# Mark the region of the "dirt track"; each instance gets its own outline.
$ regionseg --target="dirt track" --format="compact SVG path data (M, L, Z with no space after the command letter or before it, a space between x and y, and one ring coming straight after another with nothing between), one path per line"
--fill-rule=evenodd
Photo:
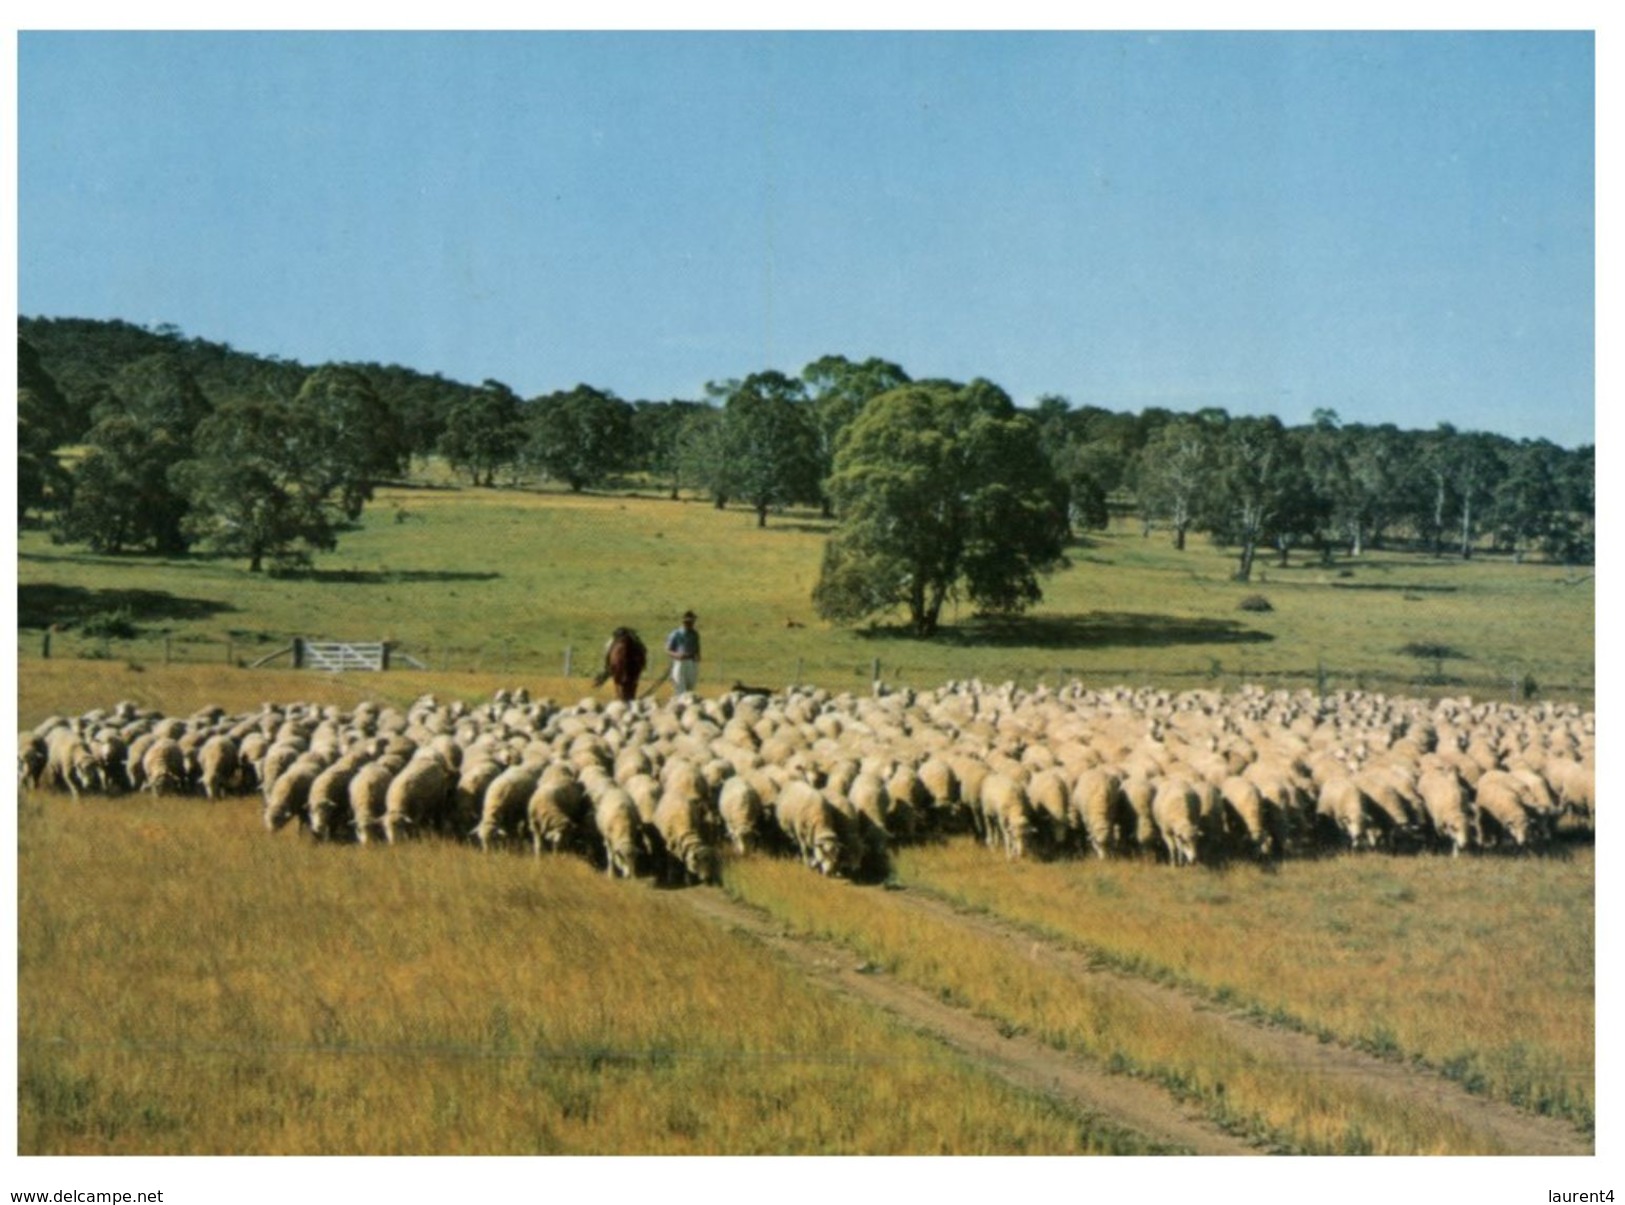
M1226 1132L1148 1081L1106 1071L1097 1065L1024 1036L1004 1036L993 1023L863 964L854 953L832 942L790 933L766 914L709 889L673 893L707 919L761 941L815 983L888 1012L954 1048L983 1069L1025 1089L1045 1094L1161 1145L1203 1155L1261 1154L1270 1152ZM1114 989L1155 1001L1160 1006L1201 1014L1244 1048L1302 1068L1304 1075L1357 1079L1397 1101L1424 1104L1494 1137L1511 1152L1532 1155L1590 1155L1592 1143L1567 1123L1526 1113L1471 1094L1444 1077L1412 1065L1384 1060L1297 1032L1262 1025L1241 1014L1228 1012L1182 990L1092 965L1088 956L1008 923L962 910L917 888L886 892L888 904L920 911L983 936L1019 945L1031 958L1069 976L1109 981Z

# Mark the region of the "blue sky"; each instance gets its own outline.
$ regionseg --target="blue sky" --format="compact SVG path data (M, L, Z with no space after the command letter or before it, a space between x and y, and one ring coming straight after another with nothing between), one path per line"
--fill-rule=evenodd
M471 382L495 377L527 397L586 381L629 398L699 397L705 382L774 367L792 373L825 353L894 359L914 376L989 377L1024 404L1047 392L1114 409L1222 407L1299 422L1326 406L1350 421L1454 425L1579 444L1594 438L1594 42L1590 33L21 33L18 44L20 313L125 319L292 359L389 361Z

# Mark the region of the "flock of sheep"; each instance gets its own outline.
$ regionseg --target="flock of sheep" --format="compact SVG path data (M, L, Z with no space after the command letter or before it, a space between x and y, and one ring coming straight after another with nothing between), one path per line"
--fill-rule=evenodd
M258 796L269 831L297 821L315 839L366 843L436 833L482 845L526 842L536 851L580 851L613 875L654 874L671 883L716 882L722 849L791 851L824 875L884 878L891 845L968 830L1009 857L1082 855L1151 857L1177 866L1240 857L1271 859L1337 849L1448 850L1539 846L1563 828L1590 830L1594 816L1594 715L1566 705L1519 706L1394 698L1372 693L1239 692L990 687L975 682L863 696L809 689L652 703L531 701L522 689L474 706L423 697L404 710L362 702L352 710L291 703L233 717L214 707L182 719L123 704L75 717L55 716L19 738L20 782L82 792Z

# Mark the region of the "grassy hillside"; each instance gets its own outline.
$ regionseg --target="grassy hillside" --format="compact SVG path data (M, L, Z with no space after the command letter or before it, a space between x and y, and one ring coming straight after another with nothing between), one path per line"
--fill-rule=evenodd
M589 667L611 626L631 623L653 642L692 606L707 642L704 681L715 689L738 679L778 687L796 678L838 689L865 689L876 661L885 680L930 686L948 678L1031 681L1059 676L1184 686L1258 681L1296 686L1363 687L1506 698L1528 678L1538 693L1590 701L1593 688L1593 584L1557 566L1380 553L1327 566L1298 559L1289 568L1266 566L1250 586L1231 582L1232 558L1199 539L1180 554L1161 533L1146 538L1127 526L1090 537L1070 550L1071 565L1046 581L1043 605L1018 620L988 621L950 610L944 635L927 643L887 630L834 629L816 620L809 601L828 524L810 513L784 513L760 530L749 512L663 498L460 488L396 488L383 491L339 549L305 575L251 575L240 560L98 557L26 531L19 546L19 652L27 677L41 656L48 627L53 658L98 658L105 668L246 664L284 648L293 636L392 641L433 670L530 682L562 675L569 649L575 676ZM1400 650L1416 644L1442 644L1461 656L1431 662ZM1239 610L1249 595L1263 595L1271 611Z

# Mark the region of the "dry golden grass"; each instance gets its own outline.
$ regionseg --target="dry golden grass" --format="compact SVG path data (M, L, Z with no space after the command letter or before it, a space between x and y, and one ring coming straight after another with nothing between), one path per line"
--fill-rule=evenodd
M1247 864L1181 874L1141 863L1084 861L996 865L968 845L907 851L899 863L904 878L1098 951L1116 965L1198 986L1214 996L1381 1053L1421 1058L1479 1092L1590 1127L1594 1118L1594 850L1576 843L1549 857L1419 857L1355 856L1286 861L1273 871Z
M75 805L51 793L25 799L19 827L19 1150L23 1153L1079 1153L1138 1150L1134 1142L990 1080L923 1038L802 984L746 938L720 934L670 896L640 883L611 882L578 859L491 855L433 840L396 848L317 848L293 834L265 835L252 804L124 799Z
M1018 944L994 940L897 906L887 893L826 882L789 863L754 862L733 867L729 884L743 896L799 929L840 940L886 969L1010 1026L1118 1068L1148 1075L1197 1100L1211 1117L1244 1134L1307 1153L1482 1154L1502 1152L1499 1141L1416 1099L1304 1073L1303 1068L1240 1046L1210 1017L1161 1007L1107 982L1082 982L1025 957ZM1273 944L1288 946L1286 957L1268 959L1253 985L1265 1001L1264 986L1313 1003L1302 1014L1315 1023L1346 1023L1364 1007L1382 1010L1409 1054L1431 1026L1453 1027L1458 1056L1477 1067L1511 1069L1502 1038L1517 1022L1499 1028L1463 1027L1463 1007L1531 1002L1548 989L1530 965L1510 966L1480 993L1468 995L1472 971L1464 969L1445 995L1427 978L1437 959L1426 933L1397 934L1376 923L1363 945L1394 944L1392 957L1370 966L1340 964L1334 956L1297 965L1293 953L1321 944L1314 918L1294 921L1293 910L1319 894L1316 863L1274 905L1250 938L1246 907L1216 914L1193 905L1187 892L1214 891L1211 875L1174 873L1149 865L1012 865L969 841L942 848L905 851L898 864L903 881L932 884L996 913L1108 950L1119 964L1178 976L1241 1004L1255 999L1220 974L1208 953L1230 973ZM1528 1091L1548 1091L1555 1110L1589 1117L1590 1056L1575 1030L1588 1029L1589 1000L1577 979L1540 1016L1577 1009L1572 1025L1522 1031L1524 1057L1541 1071L1517 1091L1505 1076L1484 1075L1480 1086L1526 1104ZM1481 970L1502 955L1498 949L1481 949L1474 961ZM1376 1033L1369 1018L1349 1038ZM1086 935L1116 931L1115 939L1094 943ZM1365 878L1366 889L1381 895L1380 879ZM1371 919L1358 909L1346 918L1356 924ZM1233 881L1232 896L1245 896L1248 886Z

